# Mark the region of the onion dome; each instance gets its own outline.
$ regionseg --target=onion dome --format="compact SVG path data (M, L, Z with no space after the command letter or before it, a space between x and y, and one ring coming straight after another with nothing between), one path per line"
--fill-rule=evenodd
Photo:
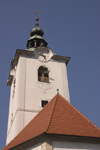
M39 46L47 46L48 43L43 39L43 36L44 32L40 29L42 28L39 28L38 20L39 21L38 17L37 16L35 20L36 20L36 22L35 27L31 30L30 35L31 36L27 42L27 50L32 51L34 51L35 48Z
M30 35L30 36L34 36L36 34L42 36L43 36L44 32L40 29L42 28L36 27L32 29Z

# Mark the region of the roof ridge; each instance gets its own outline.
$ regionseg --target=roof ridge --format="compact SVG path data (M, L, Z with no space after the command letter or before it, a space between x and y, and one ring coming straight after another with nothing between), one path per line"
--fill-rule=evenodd
M50 126L53 115L55 108L57 100L59 95L57 93L55 97L56 99L55 100L54 107L53 105L51 116L48 122L48 124L45 132L47 132ZM57 96L57 97L56 98L56 96Z
M72 107L82 116L89 122L94 126L100 131L100 128L97 126L91 121L83 114L76 108L67 100L61 95L59 94L61 98L63 98L66 102L70 104L71 106Z

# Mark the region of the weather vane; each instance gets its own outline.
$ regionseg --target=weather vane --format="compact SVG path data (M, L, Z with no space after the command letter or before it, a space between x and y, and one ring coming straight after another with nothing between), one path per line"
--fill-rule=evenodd
M38 22L39 18L38 17L39 11L37 9L35 12L36 16L36 20L35 18L36 22L35 26L38 27L39 26Z

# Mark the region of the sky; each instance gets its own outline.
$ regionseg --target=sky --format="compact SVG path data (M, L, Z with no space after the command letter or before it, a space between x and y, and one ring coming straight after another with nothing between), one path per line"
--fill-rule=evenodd
M40 14L39 15L39 26L44 32L44 39L48 42L48 46L55 54L63 56L67 56L71 57L71 58L67 66L69 87L70 96L71 104L73 105L89 119L97 126L100 128L100 0L8 0L0 0L0 150L6 145L6 140L7 126L9 106L10 92L10 87L7 86L7 80L9 76L10 66L11 61L14 56L17 49L26 49L27 40L29 39L31 29L35 27L35 10L39 10Z

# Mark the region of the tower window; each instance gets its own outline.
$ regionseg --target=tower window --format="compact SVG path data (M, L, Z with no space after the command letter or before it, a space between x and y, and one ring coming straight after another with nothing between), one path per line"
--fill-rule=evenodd
M42 100L41 102L41 106L44 107L48 102L49 101Z
M40 68L39 66L38 73L38 81L45 82L49 82L49 73L48 68L44 67L46 66L41 66Z

